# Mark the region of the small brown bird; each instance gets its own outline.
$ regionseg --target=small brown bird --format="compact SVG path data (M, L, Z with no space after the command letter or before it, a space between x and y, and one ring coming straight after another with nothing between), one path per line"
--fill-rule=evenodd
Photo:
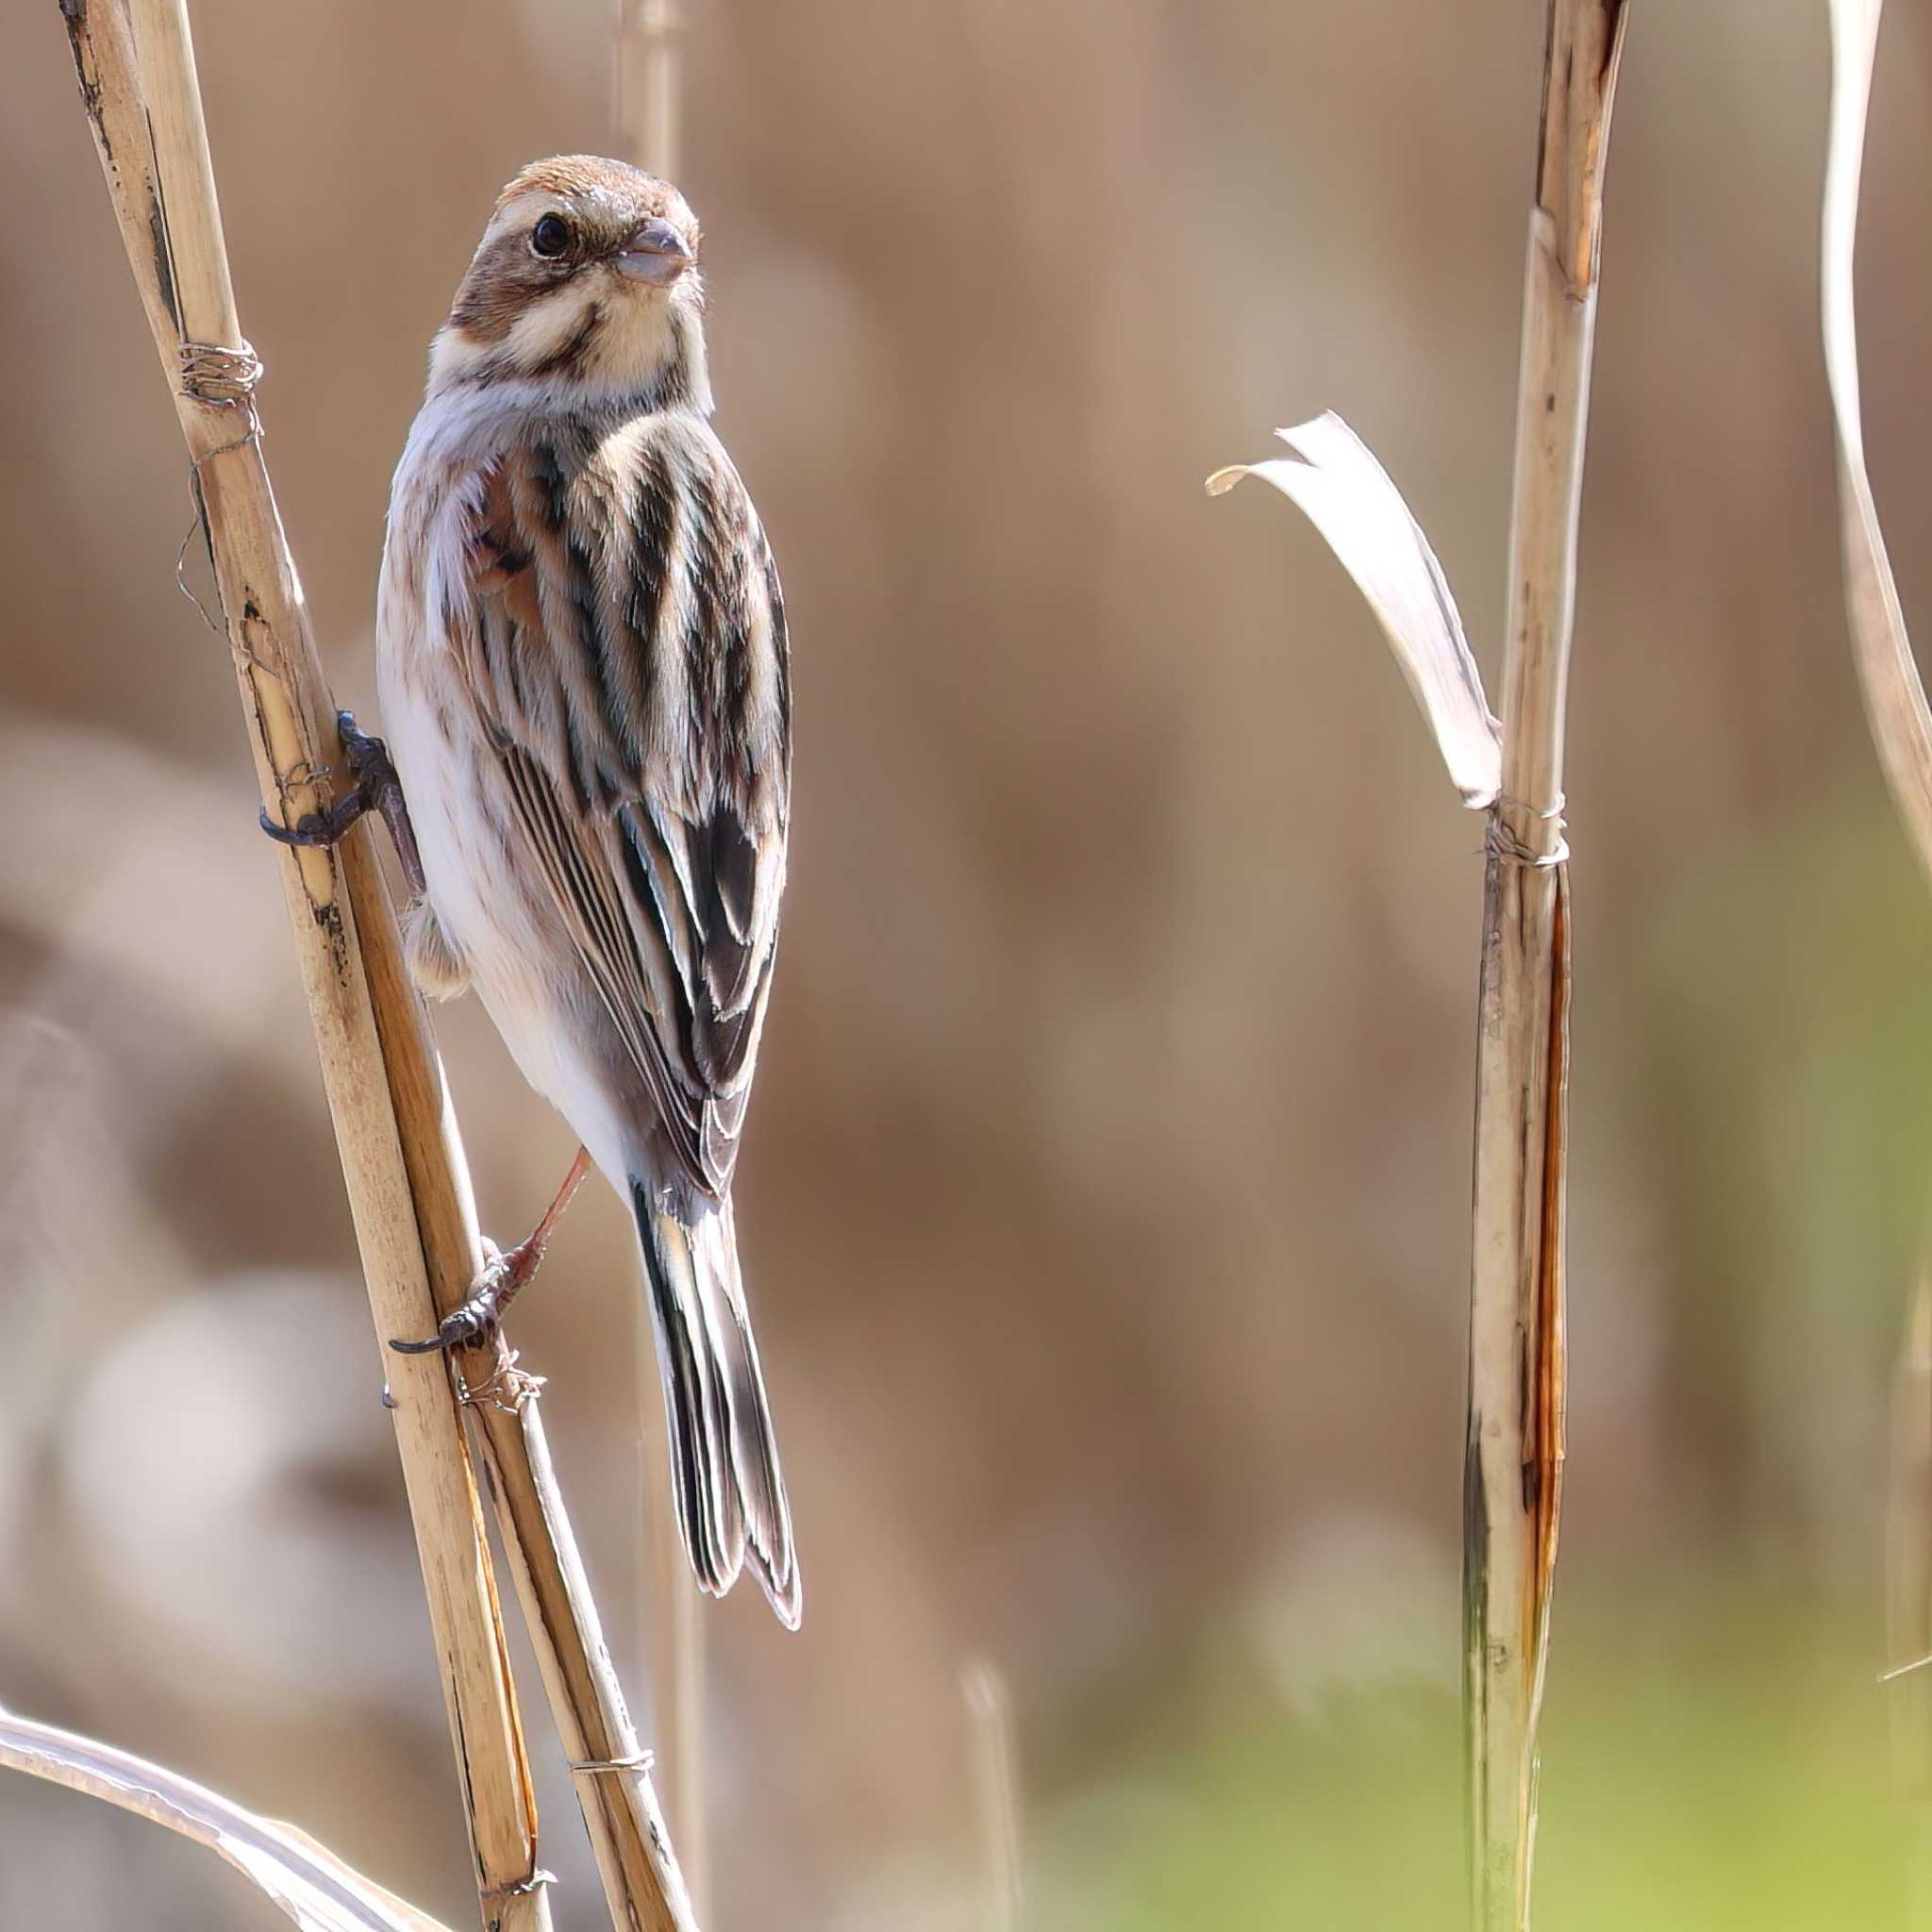
M786 1493L737 1257L730 1185L768 999L786 866L790 740L787 636L778 576L750 497L711 426L694 216L671 185L610 159L565 156L531 164L503 192L432 350L427 392L394 476L378 608L379 689L386 728L419 856L420 888L406 923L411 970L439 997L475 987L526 1079L563 1114L636 1217L658 1345L679 1524L700 1586L723 1594L749 1560L783 1623L797 1626L802 1597ZM380 745L351 735L358 795L292 838L331 837L381 792ZM473 1340L534 1256L531 1243L507 1257L441 1340Z

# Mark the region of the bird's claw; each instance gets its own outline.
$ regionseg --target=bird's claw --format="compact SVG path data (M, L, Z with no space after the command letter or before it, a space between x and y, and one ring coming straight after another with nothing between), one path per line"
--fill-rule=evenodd
M345 709L337 713L337 724L348 770L355 779L354 787L326 811L306 813L292 827L276 824L264 809L258 815L262 831L278 842L297 847L322 847L335 844L366 811L378 811L387 823L409 890L420 897L425 884L420 854L398 776L383 740L361 731L353 713Z
M435 1335L423 1341L391 1340L389 1346L397 1353L423 1354L470 1348L487 1343L495 1335L499 1323L495 1312L466 1303L441 1321Z
M441 1322L435 1336L420 1341L391 1341L390 1347L403 1354L421 1354L475 1347L493 1341L508 1306L535 1275L542 1262L557 1222L588 1170L589 1156L581 1147L561 1187L532 1234L506 1252L485 1237L479 1238L485 1264L474 1280L467 1299Z
M275 823L265 808L258 812L259 828L272 839L286 845L297 847L319 847L336 843L354 818L339 823L336 811L306 813L291 827Z
M474 1282L468 1298L441 1320L434 1336L418 1341L391 1340L389 1345L398 1353L419 1354L483 1346L495 1340L505 1309L534 1271L536 1259L516 1249L503 1255L486 1241L486 1264Z

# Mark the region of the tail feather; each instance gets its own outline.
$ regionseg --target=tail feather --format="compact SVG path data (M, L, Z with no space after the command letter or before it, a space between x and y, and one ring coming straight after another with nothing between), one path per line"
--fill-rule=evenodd
M713 1595L727 1591L748 1558L782 1623L796 1629L801 1613L801 1585L769 1406L744 1304L730 1203L703 1206L686 1219L660 1203L647 1181L632 1178L632 1196L650 1288L669 1427L673 1485L683 1541L700 1586Z

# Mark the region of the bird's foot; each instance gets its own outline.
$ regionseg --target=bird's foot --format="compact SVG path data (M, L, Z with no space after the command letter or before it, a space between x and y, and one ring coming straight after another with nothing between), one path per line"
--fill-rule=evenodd
M485 1239L486 1261L464 1302L441 1320L434 1336L417 1342L391 1339L389 1346L400 1353L417 1354L481 1346L493 1339L509 1306L539 1271L559 1218L589 1169L589 1155L580 1147L563 1184L530 1236L507 1252L500 1252Z
M475 1278L464 1302L441 1320L434 1336L417 1342L392 1339L389 1346L400 1353L417 1354L483 1346L493 1339L510 1304L539 1270L547 1243L547 1228L505 1253L485 1241L486 1264Z
M367 811L376 810L387 823L409 891L421 895L425 883L419 850L400 781L384 741L361 731L352 712L342 709L336 718L347 765L355 785L325 811L306 814L292 826L278 825L264 809L259 815L260 828L273 839L287 845L316 847L335 844Z

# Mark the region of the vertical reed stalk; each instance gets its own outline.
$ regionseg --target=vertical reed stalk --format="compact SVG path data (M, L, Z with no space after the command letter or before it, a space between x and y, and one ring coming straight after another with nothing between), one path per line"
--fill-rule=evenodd
M1573 625L1578 515L1598 273L1603 171L1625 11L1621 0L1550 0L1536 201L1531 212L1518 398L1502 725L1502 779L1488 846L1480 983L1464 1564L1467 1728L1474 1924L1483 1932L1514 1932L1529 1923L1540 1717L1562 1470L1564 1348L1563 1262L1569 1010L1569 892L1561 815L1565 697Z
M1326 414L1276 433L1293 456L1216 471L1206 487L1220 495L1249 475L1261 476L1304 509L1361 589L1424 713L1463 805L1489 812L1479 992L1464 1527L1465 1701L1472 1922L1479 1932L1523 1932L1528 1926L1536 1814L1537 1745L1562 1476L1565 1373L1563 1269L1570 980L1568 853L1562 831L1565 700L1574 604L1576 541L1599 261L1603 174L1625 18L1624 0L1549 0L1535 200L1529 225L1513 476L1503 720L1492 719L1445 574L1390 477L1338 415Z
M688 1567L666 1479L669 1453L655 1333L646 1297L641 1291L632 1297L634 1383L639 1426L639 1484L642 1528L636 1584L658 1740L670 1790L670 1807L682 1840L684 1869L691 1896L702 1910L708 1898L708 1836L704 1794L703 1699L705 1670L702 1604ZM617 18L615 127L621 154L663 179L675 179L679 162L679 77L682 19L673 0L620 0Z
M482 1918L488 1932L542 1932L551 1922L528 1772L462 1415L476 1420L497 1512L617 1926L645 1932L691 1932L690 1908L608 1657L546 1453L533 1391L500 1342L459 1364L382 1351L470 1827ZM264 804L287 823L325 802L326 774L341 758L326 687L262 458L253 391L258 367L240 334L183 0L61 0L84 100L128 256L189 447ZM425 1330L464 1297L480 1257L470 1189L423 1010L404 974L395 923L366 828L331 850L276 848L379 1341Z

